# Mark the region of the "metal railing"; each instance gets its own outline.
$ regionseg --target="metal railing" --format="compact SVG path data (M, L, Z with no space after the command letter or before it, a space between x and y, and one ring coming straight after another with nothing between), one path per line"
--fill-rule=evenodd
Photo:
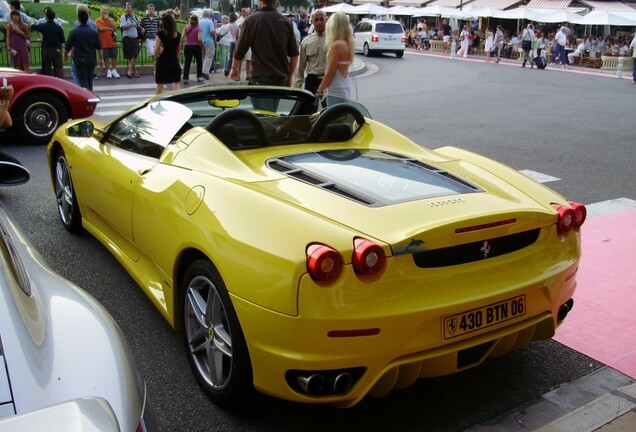
M30 65L30 69L36 69L42 65L42 58L41 41L32 41L29 51ZM140 42L140 51L137 60L137 65L142 66L153 65L153 62L151 58L148 54L144 43ZM0 43L0 67L12 67L11 59L4 41ZM123 56L123 51L121 42L117 42L118 58L117 63L121 65L127 65L127 61ZM64 66L70 66L70 60L64 62Z

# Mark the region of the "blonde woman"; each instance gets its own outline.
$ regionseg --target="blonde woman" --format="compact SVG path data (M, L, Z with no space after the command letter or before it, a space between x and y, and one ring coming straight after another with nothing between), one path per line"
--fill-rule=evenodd
M355 49L355 44L348 16L341 12L336 12L328 18L326 26L326 44L328 48L327 55L327 65L325 75L321 83L316 92L316 96L321 96L326 93L331 101L327 104L338 103L331 98L351 99L351 88L348 76L349 68L353 60Z

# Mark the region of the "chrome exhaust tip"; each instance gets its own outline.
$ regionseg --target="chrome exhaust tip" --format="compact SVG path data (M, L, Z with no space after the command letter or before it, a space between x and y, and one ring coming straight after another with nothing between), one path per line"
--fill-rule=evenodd
M567 316L572 309L574 303L573 299L569 299L567 302L559 307L557 315L557 322L562 322Z
M338 394L345 393L350 390L353 384L353 376L348 372L338 374L334 380L333 384L333 388L334 392Z
M304 392L311 395L315 395L320 394L323 388L324 384L324 379L323 375L319 374L313 374L308 376L302 375L297 375L297 381L300 386Z

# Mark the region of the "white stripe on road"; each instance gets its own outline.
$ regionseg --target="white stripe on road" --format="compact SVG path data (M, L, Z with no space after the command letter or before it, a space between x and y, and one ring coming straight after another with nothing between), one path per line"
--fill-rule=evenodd
M555 181L559 181L562 179L541 173L530 170L520 170L520 172L533 179L541 183L545 183Z

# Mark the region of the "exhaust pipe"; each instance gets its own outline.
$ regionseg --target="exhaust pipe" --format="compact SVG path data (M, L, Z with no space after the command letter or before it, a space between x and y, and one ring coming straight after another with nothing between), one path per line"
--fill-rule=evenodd
M305 393L312 395L317 395L322 391L324 383L324 379L323 375L319 374L313 374L308 376L300 375L297 376L297 381L300 386Z
M564 320L572 309L574 303L573 299L569 299L566 303L559 307L559 308L557 316L557 321L560 322Z
M333 385L333 389L336 394L345 393L352 387L353 383L353 377L350 373L347 372L338 374L334 380Z

